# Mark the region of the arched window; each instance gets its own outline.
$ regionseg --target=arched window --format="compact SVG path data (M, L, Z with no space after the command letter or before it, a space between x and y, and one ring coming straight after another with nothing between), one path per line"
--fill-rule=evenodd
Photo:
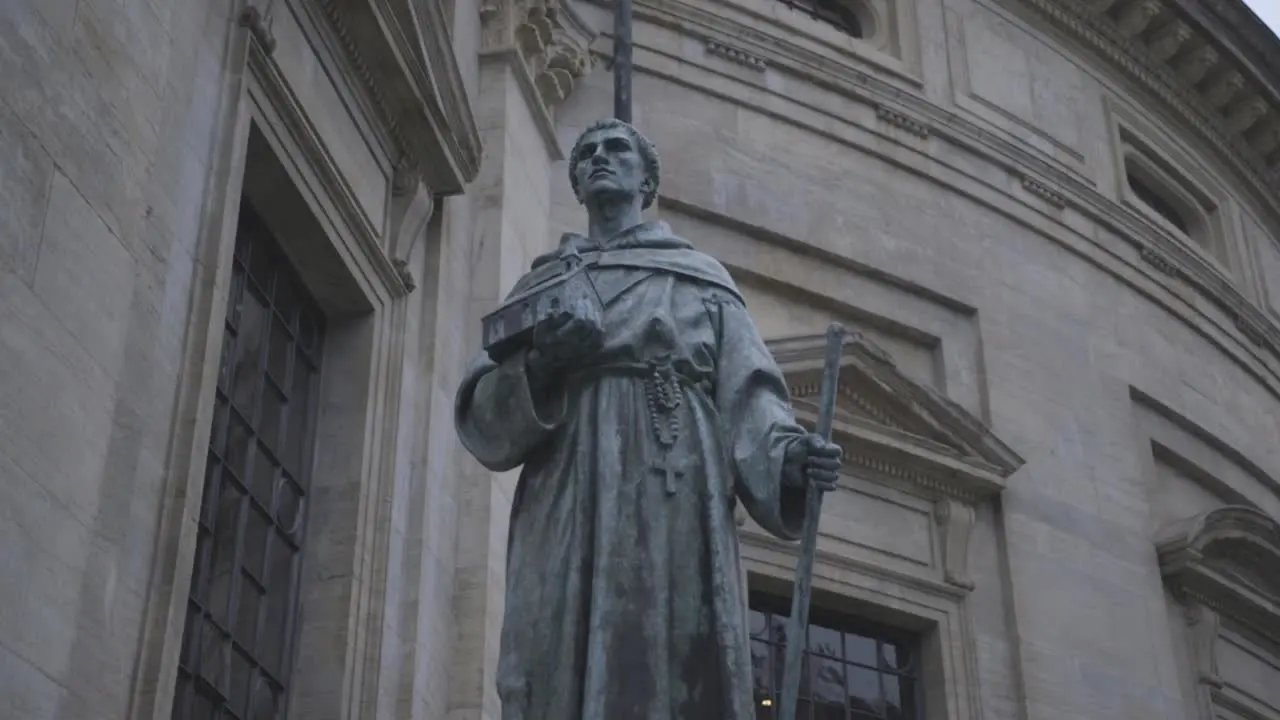
M866 8L856 0L779 0L786 5L809 15L815 19L830 25L855 38L866 38L871 36L875 30L871 27L871 16Z

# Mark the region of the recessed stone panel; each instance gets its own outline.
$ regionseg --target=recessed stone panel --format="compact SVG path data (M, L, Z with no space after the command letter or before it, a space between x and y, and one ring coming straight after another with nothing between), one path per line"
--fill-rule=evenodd
M1020 140L1052 157L1078 169L1084 161L1082 130L1085 109L1098 107L1086 90L1088 81L1083 71L1066 57L1020 26L984 6L976 5L962 18L953 15L950 31L954 45L957 102L963 107L1010 132Z
M920 501L914 504L881 493L851 488L843 488L825 495L819 530L819 548L844 555L865 553L868 549L880 557L883 562L931 567L934 561L929 506Z

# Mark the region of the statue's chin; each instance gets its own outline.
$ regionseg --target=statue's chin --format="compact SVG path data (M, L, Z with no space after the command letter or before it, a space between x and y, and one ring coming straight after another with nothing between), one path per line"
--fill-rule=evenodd
M629 202L638 195L640 191L622 187L610 178L604 178L587 186L584 197L596 204L624 204Z

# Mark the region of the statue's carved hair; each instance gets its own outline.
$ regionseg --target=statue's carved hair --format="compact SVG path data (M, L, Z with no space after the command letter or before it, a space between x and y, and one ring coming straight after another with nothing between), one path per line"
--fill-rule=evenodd
M647 209L657 197L661 169L658 154L654 145L632 125L621 120L612 118L594 122L581 134L575 144L569 157L569 178L574 195L581 200L576 170L583 141L591 133L603 130L621 129L631 137L643 162L646 176L641 188L643 195L642 208Z

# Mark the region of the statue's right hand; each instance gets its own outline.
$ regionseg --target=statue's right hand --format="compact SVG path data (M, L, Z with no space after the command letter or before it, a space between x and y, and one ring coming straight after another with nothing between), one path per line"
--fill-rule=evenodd
M603 343L603 328L600 310L588 301L581 300L574 304L571 312L565 313L537 327L533 335L532 348L533 361L546 369L560 369L573 364L577 360L597 351Z

